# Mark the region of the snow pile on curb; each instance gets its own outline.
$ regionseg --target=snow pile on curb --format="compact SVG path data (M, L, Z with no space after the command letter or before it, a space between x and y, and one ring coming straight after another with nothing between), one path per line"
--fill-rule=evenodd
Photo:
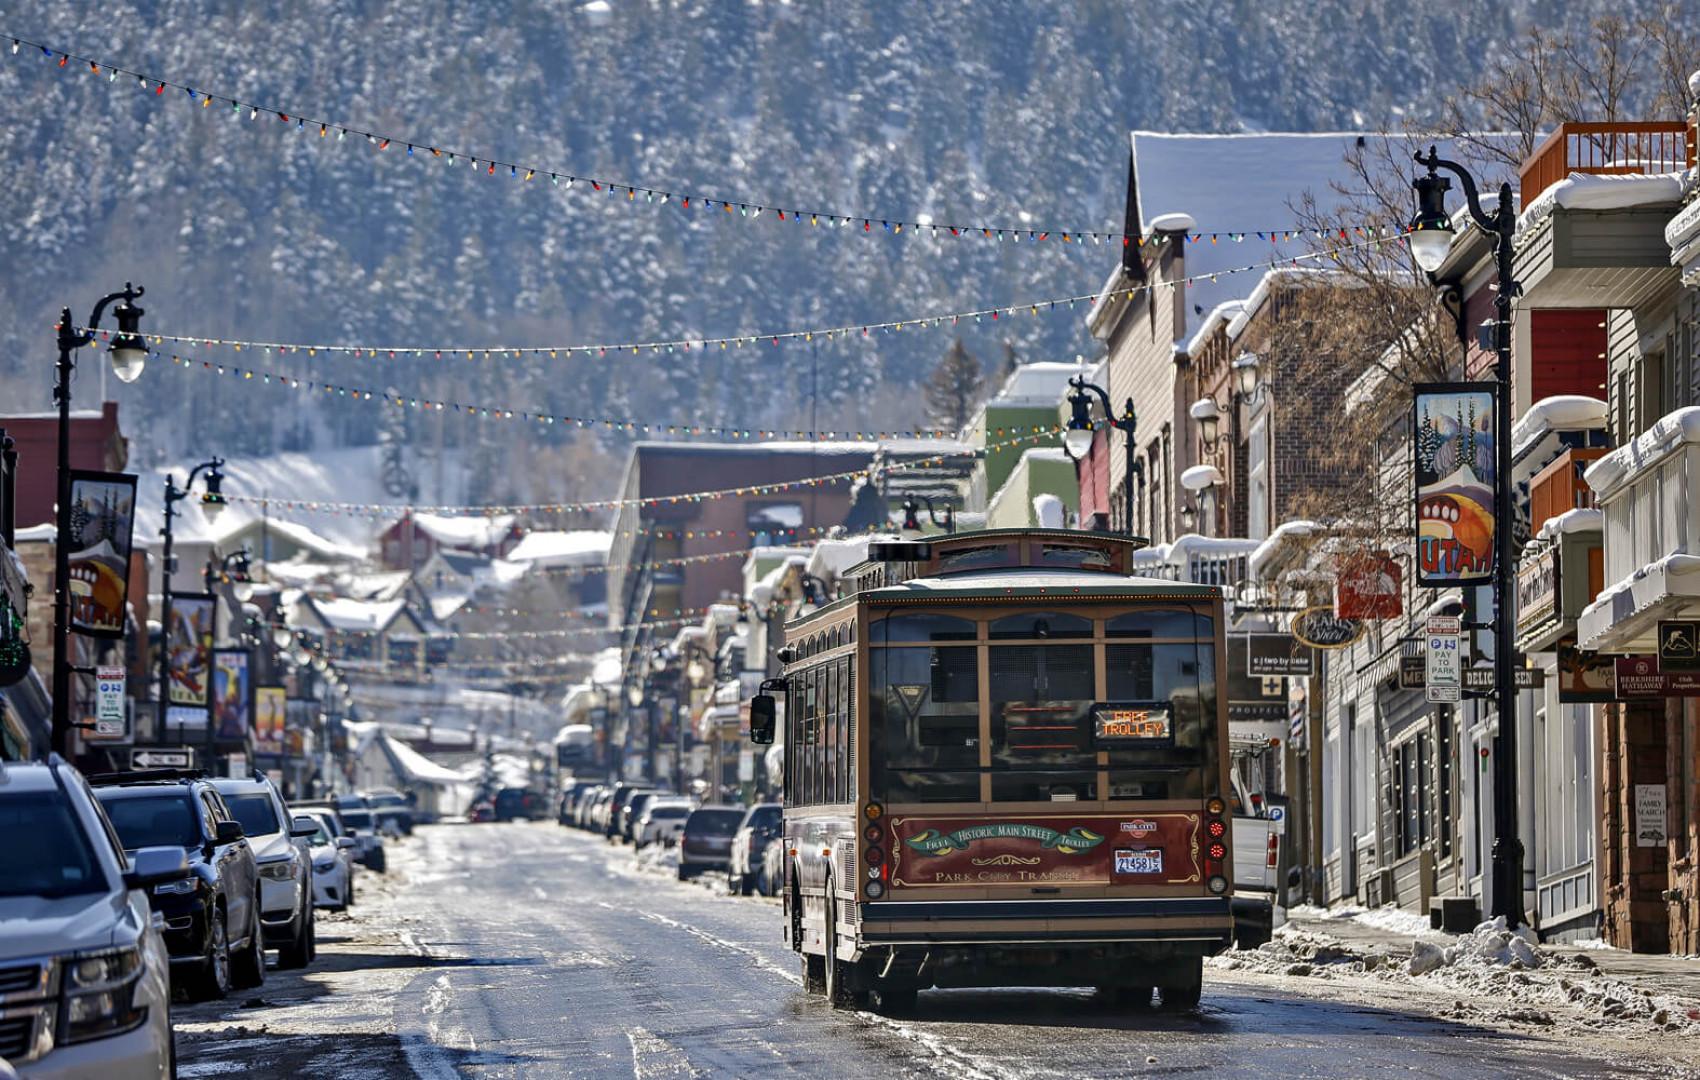
M1544 1027L1559 1023L1556 1012L1572 1027L1638 1031L1644 1034L1700 1031L1700 1003L1646 990L1600 975L1596 963L1585 954L1556 952L1538 947L1527 930L1512 932L1497 918L1454 940L1419 940L1409 947L1393 944L1359 948L1322 933L1289 925L1276 930L1272 940L1251 951L1235 949L1206 961L1212 968L1335 981L1366 979L1461 994L1441 1015L1476 1020L1488 1013L1497 1019Z
M639 871L670 876L676 875L680 860L679 849L675 846L656 843L649 845L635 853L635 866Z

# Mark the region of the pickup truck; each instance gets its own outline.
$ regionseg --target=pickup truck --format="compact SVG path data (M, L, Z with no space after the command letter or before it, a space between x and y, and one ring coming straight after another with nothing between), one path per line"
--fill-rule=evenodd
M1285 825L1286 797L1247 792L1238 776L1234 774L1232 806L1233 889L1231 907L1235 921L1235 941L1241 949L1251 949L1270 940L1276 921L1277 908L1282 908L1280 887L1285 863Z

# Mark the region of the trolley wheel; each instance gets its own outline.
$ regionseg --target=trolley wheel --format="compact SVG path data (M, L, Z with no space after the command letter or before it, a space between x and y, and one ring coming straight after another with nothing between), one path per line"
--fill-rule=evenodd
M1202 983L1202 960L1194 958L1180 976L1178 981L1163 985L1160 989L1161 1003L1163 1010L1171 1012L1189 1011L1197 1008L1201 999Z
M801 957L801 972L805 993L825 995L827 989L825 958L805 953Z
M871 1002L875 1010L883 1015L897 1017L912 1015L916 1008L919 989L913 985L890 985L875 987L870 994Z
M853 1008L860 1004L857 994L851 990L849 984L852 965L837 958L836 900L829 899L826 916L826 954L823 965L825 982L824 991L832 1008ZM833 886L829 883L829 892Z
M1111 1005L1119 1008L1148 1009L1153 1005L1153 986L1144 986L1109 985L1098 988L1101 999Z

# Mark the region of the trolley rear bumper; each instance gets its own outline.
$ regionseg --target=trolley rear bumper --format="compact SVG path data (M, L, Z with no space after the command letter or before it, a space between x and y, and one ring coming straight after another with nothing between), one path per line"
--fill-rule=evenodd
M1210 954L1225 948L1233 936L1234 920L1227 897L1134 899L953 901L885 901L860 904L859 940L865 945L896 945L1047 942L1188 942L1193 949Z

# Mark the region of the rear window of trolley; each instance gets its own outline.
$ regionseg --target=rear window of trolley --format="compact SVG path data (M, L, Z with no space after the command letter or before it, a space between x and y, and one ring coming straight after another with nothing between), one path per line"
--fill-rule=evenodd
M1008 610L987 615L893 612L869 623L869 677L872 796L890 803L1084 801L1201 798L1209 787L1218 748L1215 623L1208 607L1170 606L1132 609Z

